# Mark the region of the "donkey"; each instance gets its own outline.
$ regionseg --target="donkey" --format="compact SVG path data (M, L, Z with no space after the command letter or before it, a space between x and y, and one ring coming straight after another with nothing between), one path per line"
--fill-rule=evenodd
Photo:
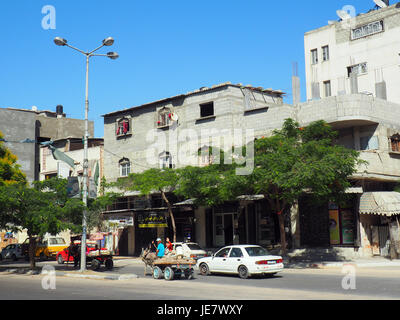
M150 267L152 270L153 264L153 263L156 259L156 253L150 251L150 248L145 249L143 248L140 256L145 265L144 270L144 276L146 276L147 272L147 267Z

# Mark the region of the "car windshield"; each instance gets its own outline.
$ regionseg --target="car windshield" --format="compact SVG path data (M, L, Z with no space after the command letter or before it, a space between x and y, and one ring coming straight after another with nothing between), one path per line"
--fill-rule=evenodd
M265 249L261 247L246 247L245 249L249 256L252 257L265 256L269 255L269 252Z
M64 239L62 238L50 238L49 240L49 244L52 245L62 244L66 244Z
M188 246L190 250L203 250L199 245L194 243L191 243L186 245Z

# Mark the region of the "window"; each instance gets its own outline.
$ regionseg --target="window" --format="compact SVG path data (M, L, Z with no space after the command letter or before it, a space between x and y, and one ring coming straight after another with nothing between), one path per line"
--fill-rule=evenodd
M228 256L230 249L231 248L227 248L220 250L215 256L215 257L224 258L228 257Z
M166 127L170 125L172 113L170 109L163 107L158 113L157 127Z
M124 158L119 161L120 172L120 176L122 177L126 177L129 176L130 172L130 163L129 159L125 158Z
M242 258L243 256L242 250L239 248L232 248L231 252L229 257L232 258Z
M330 59L329 54L329 46L324 46L323 48L322 46L323 60L324 61L328 61Z
M313 49L312 51L311 49L311 63L313 64L317 64L318 62L318 51L317 49Z
M265 256L269 255L269 252L265 249L261 247L246 247L245 249L250 257Z
M159 155L160 163L160 168L163 169L169 168L173 168L172 159L172 155L171 157L170 152L164 152Z
M325 97L330 97L332 95L331 92L331 81L326 81L323 83L324 87L324 91Z
M212 147L206 146L204 146L198 150L199 162L199 166L201 167L208 166L212 164L214 159L212 152Z
M368 72L367 63L365 63L367 62L351 66L347 68L348 70L348 77L364 74Z
M351 36L351 40L356 40L365 37L384 31L384 28L383 21L377 21L362 26L352 30Z
M200 106L200 117L203 118L214 116L214 103L212 102L204 104L202 104Z
M394 152L400 152L400 134L395 134L397 135L393 135L390 139L391 146L391 150Z
M123 118L117 122L116 136L120 136L129 134L131 131L130 124L130 120L126 118Z

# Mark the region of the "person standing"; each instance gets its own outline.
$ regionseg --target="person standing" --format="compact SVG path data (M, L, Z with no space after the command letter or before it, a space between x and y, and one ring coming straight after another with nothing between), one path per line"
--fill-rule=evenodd
M156 249L157 258L163 258L165 253L165 248L160 238L157 238L156 243L157 241L157 251Z

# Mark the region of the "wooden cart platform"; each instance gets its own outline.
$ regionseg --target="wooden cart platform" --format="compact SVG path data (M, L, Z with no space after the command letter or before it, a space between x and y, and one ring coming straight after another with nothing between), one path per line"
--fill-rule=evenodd
M161 279L163 276L165 280L169 280L178 279L183 276L189 280L193 278L194 271L193 266L196 265L196 261L191 259L181 259L173 258L167 257L169 258L164 258L153 261L153 279Z

